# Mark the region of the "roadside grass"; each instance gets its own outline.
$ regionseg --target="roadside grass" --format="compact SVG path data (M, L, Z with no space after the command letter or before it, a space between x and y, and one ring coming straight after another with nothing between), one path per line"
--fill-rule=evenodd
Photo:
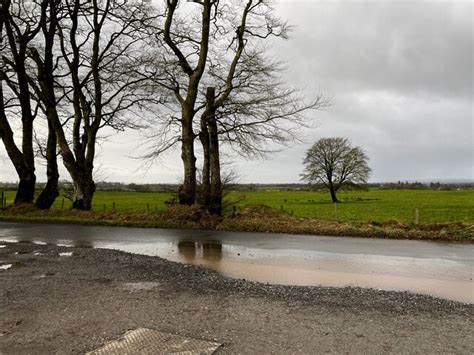
M474 189L455 191L409 190L384 190L373 189L366 191L353 191L341 192L339 196L341 203L334 206L325 192L294 191L254 191L232 192L226 196L226 209L224 218L213 218L197 207L167 206L165 202L173 197L170 193L110 192L99 191L95 194L92 212L74 211L70 209L71 201L64 198L64 210L62 207L63 197L58 198L52 210L48 211L39 211L30 207L9 207L0 212L0 220L39 222L49 222L148 227L203 229L308 234L406 239L416 239L446 241L474 241ZM13 202L14 192L6 192L7 202ZM415 210L419 212L419 223L416 223ZM111 207L115 204L115 210Z

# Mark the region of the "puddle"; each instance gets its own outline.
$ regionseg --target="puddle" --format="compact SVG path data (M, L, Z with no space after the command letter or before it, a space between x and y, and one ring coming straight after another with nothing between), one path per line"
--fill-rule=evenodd
M417 241L352 238L294 235L197 231L60 225L39 225L7 223L0 223L0 242L40 242L44 244L62 244L80 247L109 248L132 253L161 257L176 262L207 267L229 277L274 284L313 286L318 285L336 287L354 286L388 290L417 292L474 304L474 245L425 242ZM126 286L131 290L142 290L151 289L159 285L143 283L133 283ZM71 252L63 255L71 256Z
M143 291L151 290L160 286L161 285L157 282L135 282L131 283L125 283L123 284L123 288L130 291L140 291L145 290Z
M36 256L40 256L45 255L43 253L39 252L35 252L32 254Z
M73 252L60 252L59 255L61 257L68 257L72 256Z
M0 265L0 270L7 270L11 268L13 264L3 264L5 265Z
M6 245L0 245L0 248L6 248Z

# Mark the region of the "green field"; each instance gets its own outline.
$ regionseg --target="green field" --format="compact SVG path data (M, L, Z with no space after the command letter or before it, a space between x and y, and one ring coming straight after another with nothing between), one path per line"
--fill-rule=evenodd
M415 221L415 209L419 210L419 222L429 224L433 223L456 222L474 223L474 190L470 189L457 191L409 190L386 190L372 189L368 191L360 191L340 192L337 197L342 201L337 206L337 219L343 221L370 221L383 222L389 220L396 220L403 223L411 223ZM264 205L277 209L281 209L297 217L330 220L336 219L334 206L330 201L329 194L324 192L292 191L255 191L231 192L226 197L228 212L233 202L238 209L250 205ZM169 193L125 192L106 192L100 191L95 194L93 207L95 211L111 211L114 201L116 212L140 212L162 210L166 208L165 202L173 196ZM7 204L12 204L14 197L14 192L6 192ZM54 208L61 209L63 198L59 197L56 202ZM64 198L64 209L70 208L71 204L70 200Z

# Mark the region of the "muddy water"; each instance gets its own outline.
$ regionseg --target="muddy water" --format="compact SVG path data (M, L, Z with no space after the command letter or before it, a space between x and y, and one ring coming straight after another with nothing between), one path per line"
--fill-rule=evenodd
M8 223L0 223L0 241L26 241L62 245L107 248L148 255L158 256L174 261L207 267L231 277L263 282L291 285L356 286L378 288L388 290L402 290L433 295L474 304L474 246L425 242L332 237L302 236L270 234L215 232L175 230L59 225L43 225Z

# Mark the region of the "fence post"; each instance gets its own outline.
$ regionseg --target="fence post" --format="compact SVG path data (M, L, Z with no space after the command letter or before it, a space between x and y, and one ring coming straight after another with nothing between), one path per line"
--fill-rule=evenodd
M149 203L147 203L146 212L149 213Z
M2 189L1 200L1 205L3 210L6 206L6 204L4 200L5 199L4 195L4 191Z
M417 208L415 208L415 224L418 225L419 223L419 209Z
M64 204L65 200L63 197L62 202L61 209L64 210Z
M115 202L115 200L112 205L112 210L115 212L116 207Z

